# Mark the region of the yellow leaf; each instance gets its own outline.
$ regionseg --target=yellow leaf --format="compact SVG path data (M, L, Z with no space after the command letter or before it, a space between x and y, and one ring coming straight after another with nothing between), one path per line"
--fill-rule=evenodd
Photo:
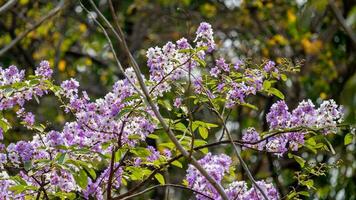
M278 34L274 36L274 40L281 45L287 45L288 44L288 40L283 36L279 34Z
M59 71L63 72L64 70L65 72L66 66L66 61L64 60L60 60L58 66Z
M322 99L326 99L327 98L327 94L323 92L321 93L320 94L320 98Z
M289 23L294 23L296 20L296 16L293 12L292 10L288 10L287 13L287 18Z
M86 58L88 59L85 59L85 65L89 66L92 65L92 60L90 58Z
M21 0L18 2L22 5L24 5L28 3L30 1L28 0Z
M84 24L82 22L79 26L80 33L81 32L86 32L87 28L88 27Z
M306 54L314 55L319 53L320 52L323 45L321 41L319 40L310 41L309 39L305 38L303 38L301 42L301 43Z

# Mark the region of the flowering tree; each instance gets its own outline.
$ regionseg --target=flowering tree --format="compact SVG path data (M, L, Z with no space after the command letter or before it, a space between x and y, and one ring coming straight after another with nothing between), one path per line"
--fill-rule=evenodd
M278 81L287 81L287 75L298 71L298 67L288 62L278 65L272 61L263 61L258 64L240 60L232 63L221 57L212 62L207 55L216 49L211 25L204 22L200 24L193 42L183 38L175 42L169 42L162 47L155 47L147 50L147 65L149 69L149 77L142 75L139 67L127 47L122 31L118 25L112 26L91 1L93 8L115 35L130 59L131 67L124 69L117 58L117 64L125 77L114 84L111 91L101 98L94 99L81 89L79 82L74 79L65 80L58 86L51 78L52 70L48 61L42 61L33 75L25 76L24 72L13 66L0 70L0 109L2 113L15 113L25 127L35 134L31 140L22 140L7 145L1 144L0 163L1 170L0 181L0 199L28 199L32 197L39 199L129 199L159 187L173 187L191 191L197 199L282 199L273 183L268 180L256 180L241 155L241 151L262 151L277 157L287 156L305 167L305 160L292 152L303 151L305 147L314 152L325 150L335 153L326 136L338 132L342 126L343 112L341 107L332 100L323 101L317 106L309 100L304 100L291 111L283 100L284 96L275 86ZM227 124L229 112L239 106L244 106L250 109L259 109L248 100L257 95L273 95L281 99L273 104L266 116L268 130L262 132L252 127L244 130L242 140L235 138ZM55 95L62 106L60 107L74 119L66 122L62 130L51 130L43 124L38 123L34 114L26 109L26 102L33 99L37 100L44 95ZM180 183L166 183L163 172L171 167L184 168L184 162L190 163ZM315 175L322 174L324 169L317 171L312 166L308 172L299 173L297 177L300 185L313 189L313 183L308 173ZM215 124L195 118L194 113L202 109L210 111L220 120L220 124ZM2 114L0 120L0 139L5 138L11 129L11 125ZM211 148L219 145L229 145L233 147L232 155L211 153ZM233 176L237 166L241 166L248 179L243 180ZM304 191L292 190L288 198L308 194ZM154 179L160 184L142 190L142 186ZM208 143L208 139L213 137L220 128L222 134L213 142ZM157 146L149 146L147 138L155 140ZM105 29L98 23L107 37L112 49L112 43ZM236 156L237 160L232 160L231 156Z

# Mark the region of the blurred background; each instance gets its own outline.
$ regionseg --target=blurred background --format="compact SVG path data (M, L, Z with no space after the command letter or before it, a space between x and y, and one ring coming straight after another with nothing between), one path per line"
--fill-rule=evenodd
M270 59L280 63L286 58L294 63L301 63L301 72L290 76L286 83L278 85L278 89L284 92L288 104L292 109L301 100L309 98L316 104L325 99L332 99L345 106L347 123L355 124L356 112L356 0L276 0L272 1L252 0L248 1L236 0L118 0L113 2L119 18L119 23L125 32L129 47L140 65L143 72L148 73L145 54L149 47L162 45L169 41L174 41L184 37L194 41L194 33L200 22L205 21L212 24L219 50L209 55L212 59L222 56L229 60L248 59L258 62L264 59ZM16 65L31 74L41 60L46 59L51 62L54 72L54 78L57 83L74 76L81 84L81 88L89 93L92 98L100 97L110 90L113 83L122 77L115 63L111 50L103 33L80 5L79 1L62 1L30 0L0 0L0 66ZM316 177L314 185L316 189L297 188L297 182L291 169L299 169L299 165L293 160L268 155L263 153L247 152L243 155L257 178L271 177L283 198L293 189L310 191L310 196L302 199L356 199L356 180L355 143L344 146L344 132L330 138L337 154L332 156L330 152L321 152L316 155L306 151L301 156L309 162L322 162L331 163L342 159L339 168L332 168L323 176ZM251 100L260 108L256 111L246 108L234 109L230 118L232 126L237 130L233 132L237 138L241 137L241 130L249 126L254 126L261 130L265 129L264 115L277 99L269 97L259 97ZM43 97L39 107L36 102L31 102L27 107L36 114L36 119L52 128L60 130L64 122L69 119L59 107L59 103L51 97ZM7 143L20 138L31 138L31 133L20 126L13 128L10 135L5 136ZM107 0L96 0L97 6L113 24ZM109 32L120 60L128 67L127 59L116 42L113 35ZM180 182L184 171L176 172L171 169L169 182ZM156 190L145 198L162 199L162 191ZM229 152L228 146L211 150ZM173 191L178 199L184 199L181 192ZM15 120L13 113L6 113L8 119ZM237 174L240 179L244 178L245 174L240 170ZM87 2L82 2L88 9L93 10Z

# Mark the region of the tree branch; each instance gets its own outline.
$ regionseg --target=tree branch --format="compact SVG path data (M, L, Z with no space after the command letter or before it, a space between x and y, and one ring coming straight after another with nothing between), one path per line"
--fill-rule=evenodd
M142 191L132 195L122 198L121 200L131 199L131 198L141 195L154 189L160 187L172 187L188 190L203 196L206 198L211 199L209 200L214 200L213 198L203 193L192 189L181 185L173 184L167 184L163 185L156 185L146 189Z
M4 13L13 7L17 2L17 0L10 0L8 1L4 4L4 5L0 7L0 15Z
M342 14L338 8L336 6L334 0L329 0L329 4L332 11L338 22L350 38L355 48L356 46L356 36L353 31L352 31L350 27L348 27L346 23L344 18L343 18Z

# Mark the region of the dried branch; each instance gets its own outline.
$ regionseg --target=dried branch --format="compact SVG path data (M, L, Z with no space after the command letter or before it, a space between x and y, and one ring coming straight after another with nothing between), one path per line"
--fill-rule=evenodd
M9 1L4 4L4 5L0 7L0 15L6 12L14 6L17 2L17 0L9 0Z
M343 18L342 14L338 8L336 6L334 0L329 0L329 5L332 11L338 22L350 38L354 46L356 47L356 36L353 31L352 31L350 27L348 27L346 23L344 18Z

